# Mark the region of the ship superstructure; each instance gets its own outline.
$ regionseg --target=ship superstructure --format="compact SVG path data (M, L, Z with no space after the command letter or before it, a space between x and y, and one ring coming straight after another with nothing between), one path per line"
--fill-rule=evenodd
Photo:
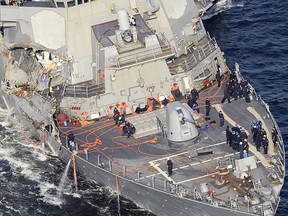
M72 157L75 166L83 175L107 185L121 194L159 215L231 215L232 211L236 215L274 215L277 209L285 173L284 147L280 131L268 107L254 91L247 103L240 99L222 107L219 103L223 96L223 89L233 73L227 68L224 56L217 44L216 40L207 33L200 16L212 6L213 0L180 0L176 1L164 0L130 0L124 1L110 0L53 1L2 2L0 8L1 36L1 68L3 100L9 110L13 108L23 122L41 139L41 143L67 162ZM226 144L225 129L216 125L219 111L224 113L226 125L241 129L246 133L250 148L249 157L239 158L239 152L232 149ZM252 142L250 121L261 121L269 139L269 150L267 154L257 150ZM204 111L204 98L209 98L212 104L211 117L207 118L186 104L192 89L197 89L200 93L199 103ZM129 139L122 135L122 127L116 127L112 117L116 107L136 129L136 133ZM166 169L166 161L171 159L174 163L173 176L168 176ZM75 135L77 145L71 149L67 137L72 131ZM278 132L276 145L272 140L271 130L274 126ZM243 79L237 66L234 75L239 82ZM216 83L217 73L221 74L222 84L218 87Z

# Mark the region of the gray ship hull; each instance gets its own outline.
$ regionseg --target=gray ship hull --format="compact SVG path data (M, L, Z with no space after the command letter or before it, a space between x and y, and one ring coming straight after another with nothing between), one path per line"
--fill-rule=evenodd
M93 180L111 188L112 190L117 191L117 184L120 195L130 200L132 200L139 205L147 209L158 216L173 216L177 215L190 216L211 216L216 215L229 216L233 215L237 216L248 215L254 215L247 213L239 212L234 210L218 206L218 207L202 203L194 200L183 198L178 197L170 193L154 189L151 187L146 186L137 182L126 179L120 176L117 178L115 174L108 171L87 161L80 157L75 156L77 169L83 176L90 180ZM68 150L66 148L62 148L59 153L59 156L66 164L71 158L72 153ZM118 179L118 183L116 183L116 179Z
M82 157L75 155L76 169L80 174L89 180L95 181L112 189L113 191L118 192L122 196L134 202L140 206L159 216L164 216L185 215L189 216L194 215L196 216L201 215L224 215L256 215L248 212L241 212L231 208L219 206L214 206L208 203L201 202L189 197L180 197L170 192L169 183L165 191L163 183L163 190L154 189L151 185L146 185L142 183L138 183L137 180L132 180L116 174L112 172L109 172L109 168L101 168L102 164L98 166L86 160ZM45 131L45 141L43 144L46 148L51 150L54 154L58 154L59 158L66 164L72 157L72 152L62 145L60 141L50 134ZM20 114L18 104L12 99L14 98L7 96L4 92L3 98L8 108L14 107L13 112L27 128L33 129L31 132L35 137L40 139L41 135L30 122ZM279 205L280 199L278 199L277 206Z

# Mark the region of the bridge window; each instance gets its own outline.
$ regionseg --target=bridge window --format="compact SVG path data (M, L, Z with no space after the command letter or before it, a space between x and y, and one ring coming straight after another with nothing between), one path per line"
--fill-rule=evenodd
M67 3L68 7L76 6L75 5L75 0L71 0L73 1L68 1Z
M57 2L57 7L65 7L64 2Z

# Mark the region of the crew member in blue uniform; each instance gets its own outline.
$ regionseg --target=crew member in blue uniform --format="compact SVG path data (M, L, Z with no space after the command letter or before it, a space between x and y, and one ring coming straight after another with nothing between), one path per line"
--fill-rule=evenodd
M75 146L75 137L73 133L69 133L67 136L68 147L71 152Z
M221 104L224 104L225 100L228 99L228 103L230 103L230 99L229 88L229 84L227 83L224 88L224 96L221 102Z
M169 178L172 174L173 167L173 163L169 158L167 162L167 169Z
M231 145L231 137L232 133L229 126L227 126L226 129L226 145L227 143L230 147Z
M211 108L211 106L210 99L208 98L206 98L205 103L206 112L206 116L209 116Z
M245 140L244 138L243 145L244 152L246 152L246 157L248 157L249 151L249 145L246 138ZM244 155L244 157L245 157L245 156Z
M192 101L196 102L199 97L199 94L195 87L193 87L193 90L192 88L191 93Z
M243 153L244 155L244 149L243 142L240 142L239 145L240 159L244 158Z
M221 128L224 124L224 116L221 110L219 113L220 126Z
M268 147L269 143L268 139L266 135L263 135L262 144L264 150L264 154L267 154L268 152Z
M218 85L219 88L221 85L221 76L219 70L216 74L216 78Z

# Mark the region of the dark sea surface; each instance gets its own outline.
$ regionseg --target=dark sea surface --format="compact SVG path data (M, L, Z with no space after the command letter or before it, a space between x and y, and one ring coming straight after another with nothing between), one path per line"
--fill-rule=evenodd
M117 196L104 187L92 182L86 182L83 178L79 178L79 193L74 193L72 173L70 169L62 195L59 184L66 165L57 158L44 154L40 149L36 149L18 130L22 128L14 117L8 117L7 111L0 111L0 123L5 127L0 127L0 216L5 215L77 215L81 216L132 215L142 216L147 215L153 215L121 197L120 202L120 213ZM285 142L288 142L288 117L287 113L288 101L288 11L288 0L240 0L226 1L220 0L205 17L204 23L211 36L215 37L226 57L228 66L233 70L235 62L239 63L242 75L249 80L257 91L269 105L271 110L279 125ZM282 198L277 215L288 215L288 187L286 182L282 192Z

